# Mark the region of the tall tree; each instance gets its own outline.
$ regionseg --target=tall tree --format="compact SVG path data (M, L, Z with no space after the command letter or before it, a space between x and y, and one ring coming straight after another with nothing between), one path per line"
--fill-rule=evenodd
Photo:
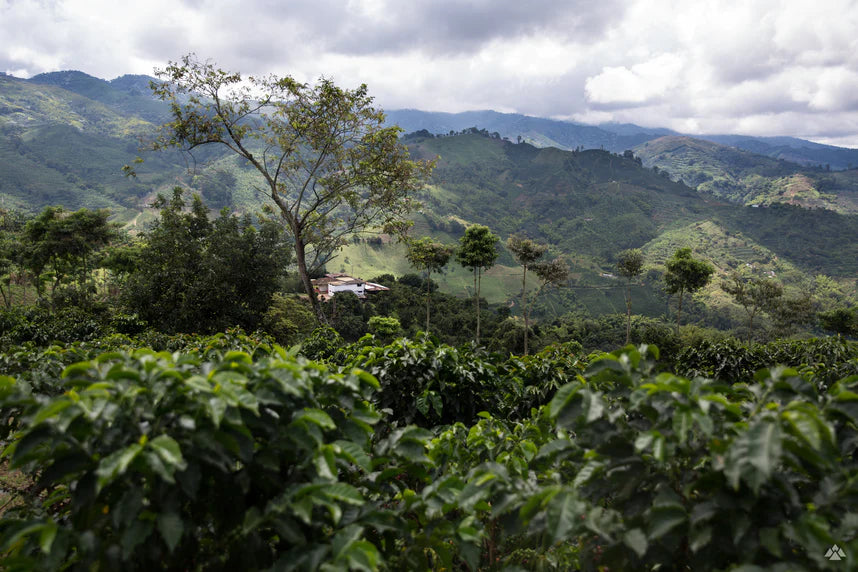
M11 211L4 209L0 209L0 294L6 307L12 307L12 290L13 276L20 267L20 262L22 251L21 233L26 222L23 214L17 211Z
M151 325L163 331L212 333L237 325L250 330L259 326L285 271L284 259L288 258L288 250L280 223L264 217L258 221L258 230L249 217L238 218L224 208L218 218L210 222L208 210L198 196L194 196L189 209L183 199L181 189L176 188L170 200L160 196L154 205L160 208L159 219L148 234L136 264L123 289L123 297L127 305Z
M522 299L521 306L525 324L524 343L525 356L528 352L528 341L529 321L526 286L528 269L532 267L546 252L547 246L533 241L520 235L515 234L508 238L506 244L507 249L511 252L516 261L523 267L522 288Z
M406 256L410 264L415 268L426 272L426 332L429 333L430 321L431 273L441 271L447 264L453 252L453 247L434 241L429 236L409 242Z
M767 278L749 277L742 276L737 272L733 272L728 279L722 282L721 287L725 292L731 295L738 304L742 306L748 317L748 329L747 340L750 344L753 337L754 319L761 312L772 312L776 310L783 295L783 287L778 283Z
M641 275L643 271L644 255L639 249L629 249L623 251L618 255L617 266L618 274L627 280L625 296L627 311L626 337L625 344L630 344L631 314L632 299L631 296L631 284L633 279Z
M714 267L709 263L705 261L694 259L690 248L685 247L677 250L671 259L666 262L666 270L664 277L667 293L672 294L679 294L676 329L679 330L684 293L692 294L708 284L714 272Z
M109 211L105 210L95 210L81 209L71 213L60 207L47 207L37 216L26 223L23 232L23 264L30 273L39 296L45 294L42 287L45 275L51 275L51 296L54 301L60 286L73 278L77 278L77 290L85 306L91 299L91 288L92 255L108 244L115 235L115 227L108 222Z
M517 235L512 235L507 239L506 246L518 263L523 266L522 289L522 311L524 319L524 354L528 354L528 341L530 306L546 286L551 285L560 286L568 280L569 268L560 258L549 262L539 261L547 250L547 245L537 243L530 239ZM529 303L527 293L527 273L529 269L534 271L541 283L539 288Z
M482 271L491 268L494 264L499 254L497 248L498 237L492 233L488 227L481 225L472 225L466 229L465 233L460 239L459 247L456 252L456 258L460 265L473 271L474 279L474 289L476 320L476 331L475 340L478 345L480 341L480 310L481 276Z
M392 227L401 222L414 205L409 196L429 174L433 163L410 160L406 147L398 141L399 127L384 127L385 113L375 108L364 84L354 90L344 89L323 78L313 86L299 82L288 76L257 78L226 71L188 55L155 74L164 81L151 84L155 95L171 104L172 121L162 126L161 134L151 143L154 150L176 147L191 152L200 146L220 145L244 159L257 171L259 187L277 206L293 241L298 272L318 319L325 320L310 278L353 234L373 228Z

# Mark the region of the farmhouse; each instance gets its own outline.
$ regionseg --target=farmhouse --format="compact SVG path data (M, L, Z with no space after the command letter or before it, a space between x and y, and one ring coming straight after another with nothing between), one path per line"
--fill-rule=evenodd
M370 282L344 274L338 273L330 273L321 278L312 280L313 285L319 301L326 301L333 297L337 292L350 291L361 299L365 299L367 294L371 292L386 291L390 289L378 283Z

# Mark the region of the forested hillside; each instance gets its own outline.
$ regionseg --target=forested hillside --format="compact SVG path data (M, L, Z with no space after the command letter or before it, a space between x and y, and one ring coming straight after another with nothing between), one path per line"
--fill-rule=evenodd
M0 568L11 570L554 570L852 570L858 561L858 513L854 505L858 450L858 296L858 220L841 185L853 174L807 169L707 142L671 137L622 151L540 147L476 127L438 137L426 131L404 135L386 126L365 90L281 80L248 80L271 96L265 109L228 89L243 81L189 55L162 74L171 79L157 93L173 105L162 138L150 138L160 113L136 76L106 82L72 71L25 81L0 77L3 100L0 193ZM141 166L135 136L149 133L149 152ZM814 188L779 193L782 178ZM745 187L757 178L769 185L750 199ZM118 178L124 161L137 166L137 178ZM187 96L188 82L209 94Z
M626 248L641 248L647 256L645 274L635 284L638 311L655 317L664 313L668 303L659 279L665 261L678 247L691 246L696 254L715 262L720 277L751 265L758 274L770 272L790 288L812 291L818 275L834 277L839 296L849 296L855 286L847 279L855 272L855 213L858 194L858 170L837 171L807 167L734 148L631 125L585 126L493 112L441 115L401 109L387 118L408 128L429 123L429 130L404 138L415 158L439 159L430 187L419 197L424 207L415 217L414 235L426 234L448 243L457 241L468 224L484 224L504 239L519 231L549 245L553 256L561 256L571 264L570 287L549 293L536 303L537 316L558 316L570 310L596 315L623 311L622 287L614 274L616 255ZM109 82L78 72L55 72L24 80L1 76L0 196L4 206L35 212L47 205L111 209L111 216L139 230L156 217L145 205L177 184L200 194L210 209L231 206L241 213L255 213L265 202L249 164L214 151L198 150L193 156L170 153L148 153L136 179L122 176L121 166L135 162L141 139L166 117L166 105L152 97L146 76L123 76ZM387 273L399 276L412 272L402 247L383 240L376 244L355 240L328 264L328 270L370 276ZM505 250L496 266L487 272L484 294L490 302L508 304L517 313L518 267ZM434 278L445 292L468 297L471 287L468 271L452 265ZM698 316L711 320L733 306L714 283L702 293L709 309ZM448 134L443 137L429 137L431 130ZM572 147L570 151L543 145Z
M798 205L809 208L822 208L844 213L858 213L858 170L832 171L829 165L800 166L796 163L689 137L669 136L642 143L634 150L642 159L645 166L666 170L673 179L680 180L702 192L724 200L746 205L767 205L780 203Z

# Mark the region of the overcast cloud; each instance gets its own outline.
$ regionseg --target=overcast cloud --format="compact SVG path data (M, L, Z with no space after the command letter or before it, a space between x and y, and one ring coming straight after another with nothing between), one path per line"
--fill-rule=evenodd
M736 0L574 0L473 0L238 0L148 0L144 2L118 2L114 0L0 0L0 70L23 78L47 71L77 69L108 80L126 73L148 74L192 51L224 68L249 74L290 74L306 82L323 75L349 87L365 82L381 107L450 111L488 109L587 122L618 121L695 133L740 133L754 135L789 135L858 148L858 3L848 0Z

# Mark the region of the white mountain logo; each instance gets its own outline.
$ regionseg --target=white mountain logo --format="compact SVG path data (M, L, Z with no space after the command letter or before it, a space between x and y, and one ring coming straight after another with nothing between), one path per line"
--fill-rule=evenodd
M831 561L839 561L846 556L845 552L841 548L835 544L825 552L825 557Z

